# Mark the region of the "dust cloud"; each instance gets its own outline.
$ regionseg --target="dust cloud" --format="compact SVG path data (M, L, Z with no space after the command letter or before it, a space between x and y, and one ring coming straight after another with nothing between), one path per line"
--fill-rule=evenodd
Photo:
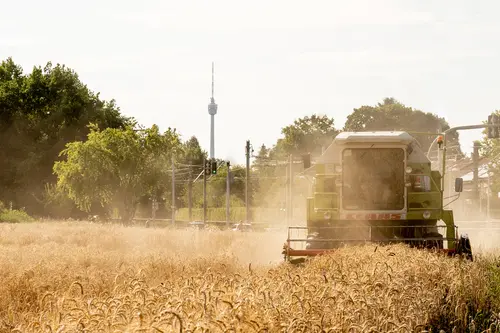
M477 219L475 220L464 220L456 221L455 224L458 228L459 235L467 235L470 240L473 253L495 253L500 252L500 220L495 220Z
M0 260L4 266L8 263L29 270L35 261L52 261L59 257L61 262L80 260L87 260L99 265L99 262L127 262L173 258L183 261L188 261L195 258L222 258L238 265L275 265L283 261L281 253L283 244L286 239L286 232L239 232L228 230L208 230L133 227L76 222L55 222L7 225L0 225ZM71 252L76 258L65 258Z

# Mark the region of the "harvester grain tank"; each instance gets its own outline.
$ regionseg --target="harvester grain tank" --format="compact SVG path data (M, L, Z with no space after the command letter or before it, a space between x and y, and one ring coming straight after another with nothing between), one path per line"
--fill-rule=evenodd
M288 238L283 251L286 260L291 261L321 254L349 244L362 244L367 242L386 243L402 243L421 248L433 248L451 254L463 254L472 260L472 253L468 236L458 236L458 230L455 224L452 210L445 209L442 177L440 172L431 169L431 163L415 138L407 132L397 131L380 131L378 132L343 132L337 135L330 146L324 152L315 165L312 196L307 198L307 226L288 227ZM455 181L455 190L459 196L464 182L458 177Z

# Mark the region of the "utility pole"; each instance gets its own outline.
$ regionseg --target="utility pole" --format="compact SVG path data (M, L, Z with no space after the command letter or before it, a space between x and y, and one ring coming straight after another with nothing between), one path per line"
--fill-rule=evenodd
M491 193L490 188L491 184L490 177L490 171L488 166L488 176L487 181L488 179L487 188L487 222L490 222L490 203Z
M291 153L289 156L289 171L290 179L289 188L290 208L289 207L290 213L290 222L293 223L293 178L294 180L293 173L293 156Z
M289 171L289 167L287 166L285 166L285 175L286 173L284 190L285 194L285 217L287 225L288 226L290 226L289 215Z
M172 156L172 220L171 222L173 227L175 224L175 162L174 164L175 159L173 153Z
M206 180L207 174L207 162L205 158L204 157L203 164L203 208L203 222L206 223L207 217L207 197L206 184L207 178Z
M249 223L250 221L249 199L249 188L250 168L250 140L247 140L245 149L246 151L246 185L245 192L246 212L246 222Z
M231 162L227 161L227 170L226 189L226 227L229 228L230 222L230 180L231 176L230 171L230 163Z
M479 156L479 150L480 146L479 142L475 141L474 143L473 150L473 157L472 155L473 163L473 195L475 203L476 204L478 204L479 196L479 174L478 170Z
M189 222L192 222L192 183L192 167L190 166L188 182L188 204L189 218ZM191 162L190 163L191 165Z

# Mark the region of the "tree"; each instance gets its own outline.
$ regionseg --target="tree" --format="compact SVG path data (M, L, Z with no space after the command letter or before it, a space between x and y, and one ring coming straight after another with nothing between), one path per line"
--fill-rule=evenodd
M329 145L338 133L334 126L334 119L330 118L325 115L318 115L314 114L311 116L307 116L295 120L294 123L283 128L281 132L284 137L280 138L270 153L270 158L285 158L288 154L299 155L309 153L314 156L321 155L323 146Z
M179 168L176 172L176 183L181 185L178 190L176 186L176 190L178 201L175 207L188 207L189 203L189 186L192 186L191 195L192 202L194 208L194 199L196 192L193 182L202 172L204 170L203 165L204 160L208 157L208 153L201 148L199 141L194 135L182 144L182 153L177 160L179 161Z
M348 116L344 127L344 131L372 131L397 130L435 133L444 131L451 128L445 119L431 113L425 113L422 111L408 107L393 98L385 98L383 103L378 103L377 106L362 106L356 109ZM426 152L435 136L431 135L413 134ZM455 132L447 136L448 146L458 146L456 150L461 157L464 157L459 147L459 134Z
M43 199L48 186L56 181L52 171L53 163L59 159L58 155L68 142L84 139L88 133L87 123L93 122L104 128L123 128L134 123L133 119L122 116L114 100L107 102L99 99L99 95L92 92L80 81L76 73L63 65L52 66L50 62L43 68L35 66L30 74L24 75L21 67L15 64L11 57L0 64L0 141L4 143L3 148L0 153L0 200L7 202L11 201L18 207L25 206L27 211L32 214L47 214L47 206Z
M272 161L270 157L271 149L267 148L264 144L262 144L257 155L255 156L255 160L253 164L252 165L252 170L257 173L261 176L267 175L271 175L274 173L274 169L273 165L270 164Z
M182 156L179 156L179 160L181 161L181 168L184 172L180 180L184 180L187 181L190 177L193 178L197 177L203 170L203 166L204 160L208 158L208 153L202 149L197 138L193 136L189 139L183 143Z
M168 189L171 182L166 165L170 165L172 154L178 154L182 146L178 135L175 130L169 129L161 135L158 128L155 124L150 129L135 130L130 126L123 129L115 129L109 128L102 130L92 124L87 140L69 143L61 153L67 160L55 162L54 171L58 178L57 186L63 191L74 201L79 208L85 211L90 211L92 204L98 202L101 206L110 208L117 207L124 222L130 221L133 217L137 206L141 197L162 195Z
M483 130L483 139L479 143L480 147L479 152L481 157L488 160L488 169L491 174L490 183L490 188L493 193L497 193L500 192L500 139L489 139L487 135L488 128ZM500 110L495 110L494 113L500 117ZM484 123L488 123L485 120Z

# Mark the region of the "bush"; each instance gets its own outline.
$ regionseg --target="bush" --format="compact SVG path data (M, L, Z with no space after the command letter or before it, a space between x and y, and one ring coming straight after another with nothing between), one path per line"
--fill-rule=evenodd
M3 203L2 205L0 201L0 222L18 223L23 222L30 222L34 219L30 216L24 211L20 210L16 210L2 209Z

